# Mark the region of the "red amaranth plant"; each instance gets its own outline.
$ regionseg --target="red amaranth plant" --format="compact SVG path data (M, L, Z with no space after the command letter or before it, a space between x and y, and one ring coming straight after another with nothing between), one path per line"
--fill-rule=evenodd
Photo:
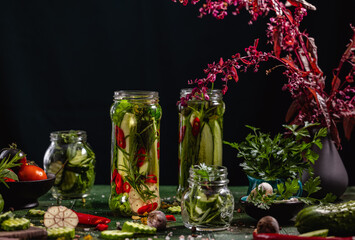
M228 91L228 83L231 79L238 83L238 71L245 72L251 68L254 72L258 71L260 63L273 59L280 63L274 68L282 66L285 68L284 74L288 80L282 89L290 92L293 101L286 115L286 122L303 126L304 122L319 123L324 127L328 128L334 142L341 148L339 134L336 123L342 122L346 139L349 139L355 123L355 90L354 84L355 56L355 29L352 25L353 36L344 53L337 68L333 69L333 76L330 91L326 92L325 77L318 65L317 47L313 38L306 33L299 30L300 23L307 14L307 10L317 10L314 6L304 0L288 0L285 4L277 0L178 0L185 5L203 2L200 12L200 17L210 14L217 19L222 19L230 12L234 15L239 14L241 9L246 9L251 15L250 25L261 16L273 14L270 18L266 32L268 39L268 44L272 44L272 50L264 52L258 50L258 39L254 41L254 45L246 48L243 57L239 52L227 60L220 59L217 63L208 64L205 70L206 77L189 82L189 84L197 84L192 93L179 101L186 105L186 101L192 98L204 99L209 100L207 90L213 87L218 76L223 83L223 95ZM351 67L344 73L343 67L346 62ZM293 13L288 7L293 7ZM271 73L269 69L266 74Z

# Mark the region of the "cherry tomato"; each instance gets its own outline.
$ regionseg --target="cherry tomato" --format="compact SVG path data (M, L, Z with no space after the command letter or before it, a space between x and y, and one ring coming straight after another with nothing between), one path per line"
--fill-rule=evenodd
M126 147L126 143L124 133L122 129L117 126L116 125L115 130L116 140L117 144L120 148L125 149Z
M47 176L43 169L34 165L25 165L23 166L22 166L18 173L19 180L22 181L31 181L42 180L47 179Z

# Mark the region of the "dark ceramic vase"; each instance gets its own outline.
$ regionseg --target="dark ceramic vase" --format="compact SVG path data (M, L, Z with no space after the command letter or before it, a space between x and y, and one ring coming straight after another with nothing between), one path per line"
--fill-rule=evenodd
M313 150L320 156L313 166L315 176L320 176L322 189L316 193L311 195L312 197L323 198L326 194L330 192L339 197L344 193L348 185L348 175L344 165L336 147L329 135L321 140L324 148L320 149L315 145ZM309 177L308 173L304 173L302 180L303 184Z

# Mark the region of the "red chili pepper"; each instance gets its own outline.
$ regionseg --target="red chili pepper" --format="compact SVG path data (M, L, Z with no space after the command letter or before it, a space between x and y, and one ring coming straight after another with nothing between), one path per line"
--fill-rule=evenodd
M198 117L194 117L196 118L193 120L192 129L192 133L194 137L195 135L195 138L198 134L200 130L200 119Z
M107 230L108 229L108 225L106 224L98 224L96 227L97 230L102 231Z
M120 148L124 149L126 148L126 144L125 137L123 130L117 126L116 125L115 130L116 140L117 144Z
M138 209L137 213L140 215L142 215L147 212L148 213L155 210L158 206L158 205L155 201L155 203L150 204L142 206L142 207Z
M183 141L186 129L186 126L182 126L181 128L180 126L179 133L179 143L181 143Z
M147 177L145 181L147 183L157 183L157 177L154 175L147 175Z
M157 144L157 155L159 161L160 158L160 141L158 141Z
M176 217L175 219L174 215L165 215L168 222L169 221L176 221Z
M131 189L131 187L129 183L127 182L126 181L123 185L123 191L127 193L129 193Z
M289 235L273 233L262 233L258 234L255 232L253 232L253 239L256 240L326 240L352 240L355 238L351 237L326 237L328 238L322 237L306 237L294 235Z
M146 160L147 156L146 151L143 147L139 149L137 155L138 155L137 166L140 167L143 165Z
M76 212L74 211L78 217L80 225L81 224L90 225L107 224L111 221L110 219L103 217L87 214Z
M4 177L4 181L7 182L17 182L15 180L7 177Z
M112 172L111 182L111 184L113 180L114 181L115 180L118 173L117 169L114 169L113 174Z
M123 193L123 181L121 175L118 173L117 173L115 181L116 185L116 193L119 194Z

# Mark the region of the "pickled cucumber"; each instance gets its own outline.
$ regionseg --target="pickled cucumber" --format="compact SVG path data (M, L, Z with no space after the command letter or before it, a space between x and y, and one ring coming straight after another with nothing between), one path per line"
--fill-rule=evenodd
M103 239L116 240L114 239L128 238L133 237L134 232L126 232L118 230L106 230L101 232L101 238Z
M214 148L213 143L213 137L212 132L210 126L206 123L205 123L201 132L201 137L199 153L198 159L199 163L204 163L207 165L212 165L213 163L213 152Z
M62 177L64 164L60 161L56 161L50 164L48 169L48 173L51 173L56 175L56 177L54 185L56 185L60 184Z
M24 230L28 229L30 225L30 220L29 220L25 218L10 218L6 220L4 220L1 224L1 228L6 231Z
M131 222L126 221L123 226L122 229L122 231L135 233L148 234L155 234L157 229L153 227L148 226L143 224Z
M51 228L47 229L48 239L59 239L57 238L68 240L66 239L71 239L75 238L75 228L64 227L62 228Z

